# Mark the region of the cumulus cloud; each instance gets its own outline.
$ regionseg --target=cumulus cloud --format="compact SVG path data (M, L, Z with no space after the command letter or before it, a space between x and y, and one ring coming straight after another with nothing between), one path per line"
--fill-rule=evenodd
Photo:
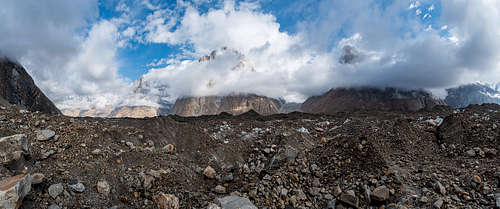
M57 1L53 0L45 1L30 0L24 1L7 0L2 2L0 10L0 32L3 36L0 40L0 49L12 59L16 59L27 68L39 87L61 108L74 107L87 107L113 105L121 99L115 97L130 85L117 73L120 67L116 59L117 49L120 45L120 33L117 27L117 20L97 20L98 11L97 7L98 2L93 0Z
M464 1L450 1L442 2L442 10L443 18L438 22L449 34L443 36L440 30L434 29L409 13L401 15L407 8L414 9L417 14L422 2L416 1L409 4L399 0L383 7L371 1L331 0L319 1L317 18L299 22L299 33L289 34L281 31L275 17L260 11L258 6L248 7L236 4L227 4L222 8L202 13L195 8L188 6L184 15L179 17L179 25L166 21L156 21L151 15L150 24L156 25L147 32L147 41L174 45L188 45L192 48L191 56L200 56L219 46L228 46L243 53L255 68L255 72L245 71L229 71L238 62L236 58L232 59L217 60L207 63L196 63L197 58L180 63L170 65L163 69L152 69L145 77L157 78L155 82L169 84L168 91L175 96L196 96L226 94L233 92L248 92L274 97L283 97L293 101L301 101L309 96L322 93L332 87L365 85L376 86L394 86L404 88L425 88L437 91L453 85L476 80L480 78L492 80L499 79L497 72L500 52L498 48L499 29L498 18L499 3L488 1L472 2ZM434 11L434 4L429 4L427 11ZM338 39L341 32L346 36ZM472 24L479 21L486 24Z

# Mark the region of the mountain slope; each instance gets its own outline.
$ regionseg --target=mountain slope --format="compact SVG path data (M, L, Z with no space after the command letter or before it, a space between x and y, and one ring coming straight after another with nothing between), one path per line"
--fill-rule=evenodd
M498 87L494 87L486 84L478 83L474 83L470 84L464 85L454 88L450 88L446 90L448 94L446 98L445 97L445 102L449 105L456 108L462 108L467 106L471 104L475 104L492 103L500 104L500 90Z
M22 66L5 58L0 58L0 97L10 103L21 107L31 111L38 111L51 114L58 114L62 113L58 109L44 94L35 84L31 77Z
M427 110L439 105L447 105L441 100L434 97L429 93L421 90L402 90L391 88L380 89L376 88L362 87L364 88L343 88L333 89L320 96L315 96L308 99L301 105L301 110L308 113L322 113L331 114L339 112L350 112L358 110L371 110L394 111L412 112L424 109Z
M268 115L280 113L281 104L278 100L262 96L250 94L249 95L239 94L241 95L217 96L191 97L178 98L171 110L171 114L182 116L216 115L225 112L235 115L238 115L253 110L262 115Z

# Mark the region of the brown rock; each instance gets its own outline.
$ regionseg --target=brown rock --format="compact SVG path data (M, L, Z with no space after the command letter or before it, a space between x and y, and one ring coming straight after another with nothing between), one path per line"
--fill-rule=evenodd
M211 166L207 166L205 170L204 169L204 174L207 178L211 179L215 177L216 173L216 172Z
M154 196L153 199L158 209L178 209L180 208L179 203L179 201L177 197L173 195L169 194L160 193L160 194Z
M473 181L479 184L483 183L482 182L481 178L477 175L474 175L473 177Z
M379 186L381 187L377 187L371 194L371 198L374 200L379 201L384 201L388 199L389 199L389 195L390 193L389 189L385 186Z

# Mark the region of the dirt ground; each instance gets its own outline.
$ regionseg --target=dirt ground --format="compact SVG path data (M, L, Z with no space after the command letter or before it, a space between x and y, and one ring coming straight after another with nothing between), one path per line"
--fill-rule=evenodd
M237 116L225 114L188 118L174 116L139 119L119 119L75 118L22 111L10 105L0 109L0 137L23 133L31 139L31 154L23 161L0 167L1 178L25 172L45 174L44 182L32 186L31 192L23 201L22 208L46 208L54 204L67 208L157 208L152 197L161 192L175 195L180 201L180 208L205 208L217 198L232 194L247 198L260 208L326 208L333 202L337 209L353 207L346 195L357 199L361 208L496 208L496 199L500 197L500 162L497 152L500 148L500 105L476 105L456 110L440 106L430 111L410 113L367 111L329 115L316 115L297 113L263 116L250 112ZM55 130L56 136L46 141L37 141L36 130ZM48 193L48 187L58 183L63 183L65 192L54 199ZM387 200L378 201L372 197L379 187L385 187L390 191ZM96 186L99 180L106 180L112 189L109 195L98 193ZM71 190L68 185L79 181L86 187L82 194ZM217 174L211 179L204 176L203 171L208 166L214 168ZM216 191L216 186L223 186L226 191ZM171 153L166 147L170 144L175 148Z

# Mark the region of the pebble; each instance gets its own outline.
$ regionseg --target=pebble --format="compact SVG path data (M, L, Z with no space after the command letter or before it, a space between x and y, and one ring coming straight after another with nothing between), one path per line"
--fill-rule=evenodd
M481 184L482 180L481 179L478 175L474 175L473 177L473 181L476 183Z
M224 186L218 185L215 187L215 192L219 194L223 194L226 193L226 188Z
M105 194L106 195L110 193L110 186L107 181L103 180L99 180L101 181L98 181L97 186L97 191L102 194Z
M339 199L342 202L352 207L358 208L359 204L359 200L358 197L355 196L354 191L351 190L345 193L342 193L342 194Z
M341 186L336 185L338 186L335 186L333 191L333 195L337 197L342 193L342 191L340 187Z
M433 207L437 209L440 209L442 206L444 202L442 199L438 199L438 200L434 202Z
M38 141L46 141L50 139L55 136L55 132L51 130L47 129L43 130L40 130L36 132L36 137Z
M251 201L243 197L235 196L227 196L225 197L216 199L216 203L222 208L227 209L258 209Z
M79 182L75 184L70 184L68 185L71 190L75 192L82 193L85 191L85 186L81 183Z
M51 185L48 189L48 192L51 197L55 199L58 195L62 193L64 189L63 185L60 183L56 184Z
M378 201L385 201L389 199L389 189L385 186L379 186L381 187L377 187L371 194L371 199Z
M207 166L205 170L204 169L204 174L207 178L212 179L215 177L216 173L216 172L211 166Z
M45 178L45 175L41 173L36 173L32 175L31 174L32 180L32 184L39 184L43 182Z
M173 152L175 147L173 146L175 145L169 144L165 146L164 149L168 151L166 152L172 153Z
M467 156L472 157L476 156L476 152L472 149L467 151L466 152Z
M178 209L180 208L179 203L179 201L177 197L171 194L167 194L161 193L159 194L154 196L153 199L158 209Z
M61 207L59 205L53 204L49 206L48 209L61 209Z

